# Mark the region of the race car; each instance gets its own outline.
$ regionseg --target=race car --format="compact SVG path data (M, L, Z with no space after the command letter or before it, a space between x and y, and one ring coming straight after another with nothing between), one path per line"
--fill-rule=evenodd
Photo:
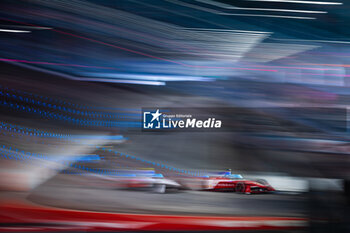
M245 179L239 174L232 174L228 172L223 175L211 176L205 176L203 180L202 186L203 190L218 191L234 192L238 193L247 194L266 193L276 191L267 181L262 179L258 180L251 180Z
M150 174L146 175L146 174L128 177L126 178L119 178L119 186L120 188L129 189L150 190L156 193L165 193L169 191L170 190L177 190L180 188L180 184L179 184L175 181L164 177L162 174L158 174L154 173L155 174Z
M111 182L111 187L119 189L151 191L157 193L165 193L171 190L177 190L180 188L180 184L173 180L168 178L165 178L162 174L156 173L154 169L150 169L144 168L146 169L121 169L113 170L113 173L109 171L109 175L98 175L99 178L106 180ZM97 176L96 174L93 175Z

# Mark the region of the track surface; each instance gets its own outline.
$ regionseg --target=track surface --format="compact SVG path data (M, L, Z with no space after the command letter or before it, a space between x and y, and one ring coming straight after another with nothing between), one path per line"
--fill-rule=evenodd
M193 215L237 216L274 216L301 217L305 217L305 197L296 195L269 194L249 195L243 195L229 192L227 193L202 191L182 191L165 194L158 194L150 192L140 191L129 191L104 188L85 187L81 185L64 184L54 179L37 188L29 197L30 200L38 204L73 209L109 212L140 213L151 214L170 214Z

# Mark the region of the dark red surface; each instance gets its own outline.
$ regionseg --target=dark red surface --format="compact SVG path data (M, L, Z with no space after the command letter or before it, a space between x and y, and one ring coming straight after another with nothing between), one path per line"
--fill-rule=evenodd
M111 213L73 210L45 207L28 204L23 204L7 202L1 206L0 223L1 224L0 231L47 231L58 230L56 231L69 230L100 231L109 230L146 230L159 231L176 230L180 231L191 230L230 230L237 229L244 230L267 229L292 229L305 227L307 223L306 219L302 218L274 217L224 217L202 216L189 216L133 214Z

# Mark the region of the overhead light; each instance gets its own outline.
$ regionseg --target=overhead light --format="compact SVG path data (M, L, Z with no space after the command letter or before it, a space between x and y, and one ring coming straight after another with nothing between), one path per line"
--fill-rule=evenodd
M0 27L3 27L13 29L26 29L41 30L50 30L54 28L50 27L36 26L18 25L10 25L6 24L8 25L0 25Z
M136 80L157 81L163 81L161 82L168 81L214 81L214 79L205 77L195 76L173 75L159 75L141 74L137 74L115 73L100 73L86 72L84 73L80 73L85 76L114 80L118 80L122 79L123 80L125 79Z
M92 78L79 78L81 77L77 78L74 80L85 81L103 82L114 83L130 84L147 85L162 86L166 84L165 82L155 81L137 80L131 80L123 79L125 80L110 79Z
M32 31L19 30L5 29L0 29L0 32L4 32L17 33L29 33Z
M227 13L220 13L220 15L227 15L238 16L255 17L264 17L275 18L279 18L296 19L309 19L307 20L313 19L317 19L313 17L309 17L293 16L276 15L269 15L253 14L243 14Z
M262 11L270 11L283 12L302 13L308 13L312 14L321 13L328 13L325 11L317 11L303 10L285 9L266 8L252 8L238 7L231 5L226 4L217 2L212 0L195 0L198 2L204 3L210 5L216 6L224 9L237 10L243 10Z
M273 2L290 3L305 4L309 4L326 5L341 5L344 3L338 2L328 2L316 1L312 1L296 0L246 0L249 1L254 1L269 2Z
M203 28L195 28L187 27L189 28L185 28L184 30L188 30L205 31L211 31L216 32L214 31L223 32L228 32L239 33L256 34L271 34L271 32L255 31L240 30L226 29L219 29Z

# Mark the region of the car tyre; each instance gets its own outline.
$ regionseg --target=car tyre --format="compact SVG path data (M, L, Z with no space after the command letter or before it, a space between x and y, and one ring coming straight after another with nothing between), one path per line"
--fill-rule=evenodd
M157 193L164 194L166 191L166 185L164 184L155 184L154 187L154 192Z
M235 188L236 193L245 193L246 188L244 183L240 182L238 183L237 184Z

